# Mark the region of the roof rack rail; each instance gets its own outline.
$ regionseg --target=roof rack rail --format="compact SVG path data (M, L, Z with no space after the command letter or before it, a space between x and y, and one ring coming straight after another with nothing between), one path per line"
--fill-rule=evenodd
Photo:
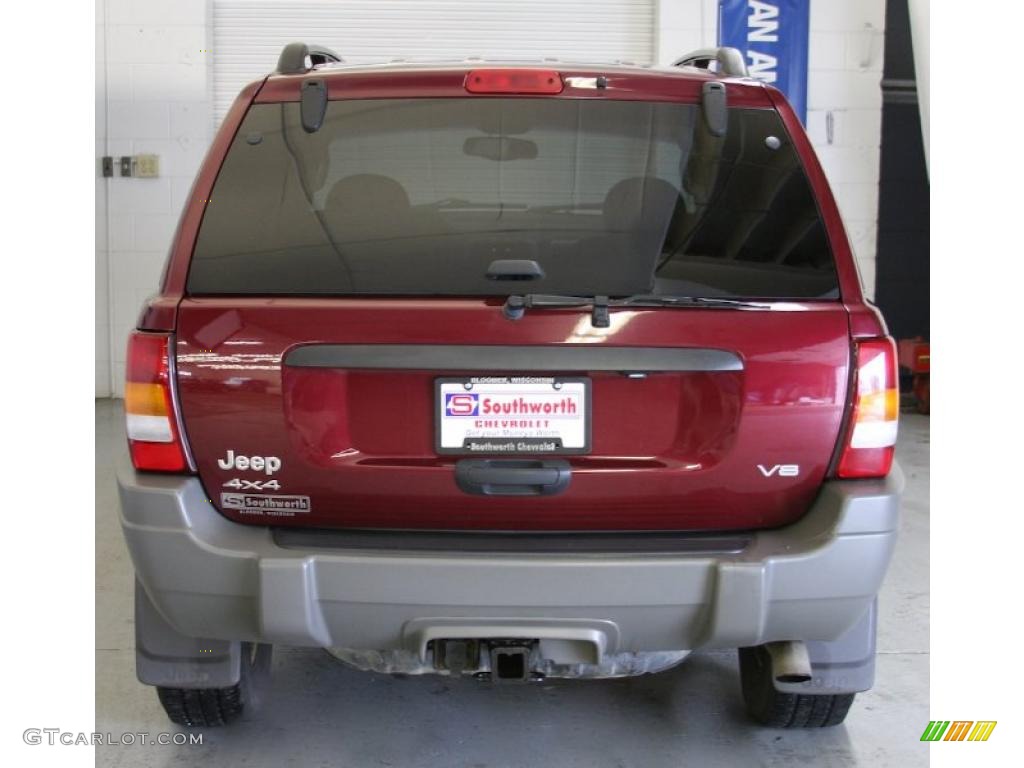
M329 62L342 62L342 58L335 52L325 47L317 45L309 45L303 42L295 42L285 45L279 57L276 73L281 74L301 74L309 71L312 66ZM310 66L305 65L307 57L310 62Z
M717 61L719 66L718 73L728 76L744 77L749 76L743 54L735 47L720 47L695 50L674 61L672 66L694 66L700 68L707 69L712 61Z

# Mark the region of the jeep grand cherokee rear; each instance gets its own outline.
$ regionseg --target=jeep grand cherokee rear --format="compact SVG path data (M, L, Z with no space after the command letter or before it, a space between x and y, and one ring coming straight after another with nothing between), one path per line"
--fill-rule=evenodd
M159 295L146 306L130 345L125 407L132 463L120 473L123 525L137 573L138 675L157 688L172 720L189 725L217 724L238 715L247 681L275 643L325 647L350 665L382 672L468 674L498 680L634 675L669 668L697 648L739 647L744 697L756 720L780 727L841 723L855 693L873 684L876 595L893 549L901 476L892 464L897 402L894 349L877 312L865 302L834 201L803 130L780 93L756 81L693 68L307 65L300 45L285 50L279 72L244 89L219 130L182 217Z

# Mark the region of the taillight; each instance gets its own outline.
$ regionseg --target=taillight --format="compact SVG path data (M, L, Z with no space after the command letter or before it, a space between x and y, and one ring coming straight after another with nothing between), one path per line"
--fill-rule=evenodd
M837 467L837 475L842 478L884 477L891 468L896 443L899 402L896 349L892 339L885 338L856 342L855 400L845 446Z
M468 72L465 82L465 89L472 93L556 94L561 93L564 86L560 74L552 70L503 68L505 69L479 69Z
M177 422L171 388L172 384L169 357L169 335L135 331L129 337L126 371L125 400L126 428L133 465L139 470L178 472L189 468Z

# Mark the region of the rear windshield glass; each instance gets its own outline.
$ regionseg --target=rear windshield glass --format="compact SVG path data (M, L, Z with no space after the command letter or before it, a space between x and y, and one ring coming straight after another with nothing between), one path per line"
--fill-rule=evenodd
M778 115L773 110L730 109L725 137L710 134L698 105L628 101L519 98L460 98L331 101L321 130L309 134L302 128L299 103L253 105L221 168L200 229L187 284L190 294L250 294L501 295L524 293L626 296L645 293L686 296L757 298L836 298L838 293L833 260L809 184ZM488 278L499 260L515 260L512 272L532 271L541 276L528 281Z

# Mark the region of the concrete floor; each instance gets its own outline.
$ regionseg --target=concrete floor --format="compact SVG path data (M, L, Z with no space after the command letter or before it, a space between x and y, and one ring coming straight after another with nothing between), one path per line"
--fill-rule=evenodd
M350 670L318 649L276 648L270 692L261 710L229 728L205 730L203 746L109 746L96 748L96 766L157 766L213 764L229 766L499 766L592 766L637 767L746 765L905 766L928 764L927 746L918 740L928 720L929 629L929 423L927 417L903 413L898 454L908 480L899 546L880 601L880 629L876 687L856 700L844 726L801 733L758 729L746 721L740 697L735 652L695 653L685 664L662 674L628 680L596 682L577 681L495 688L473 681L426 677L398 679ZM120 401L96 401L96 730L112 734L177 731L166 719L153 690L134 680L132 568L117 522L114 458L124 449Z

